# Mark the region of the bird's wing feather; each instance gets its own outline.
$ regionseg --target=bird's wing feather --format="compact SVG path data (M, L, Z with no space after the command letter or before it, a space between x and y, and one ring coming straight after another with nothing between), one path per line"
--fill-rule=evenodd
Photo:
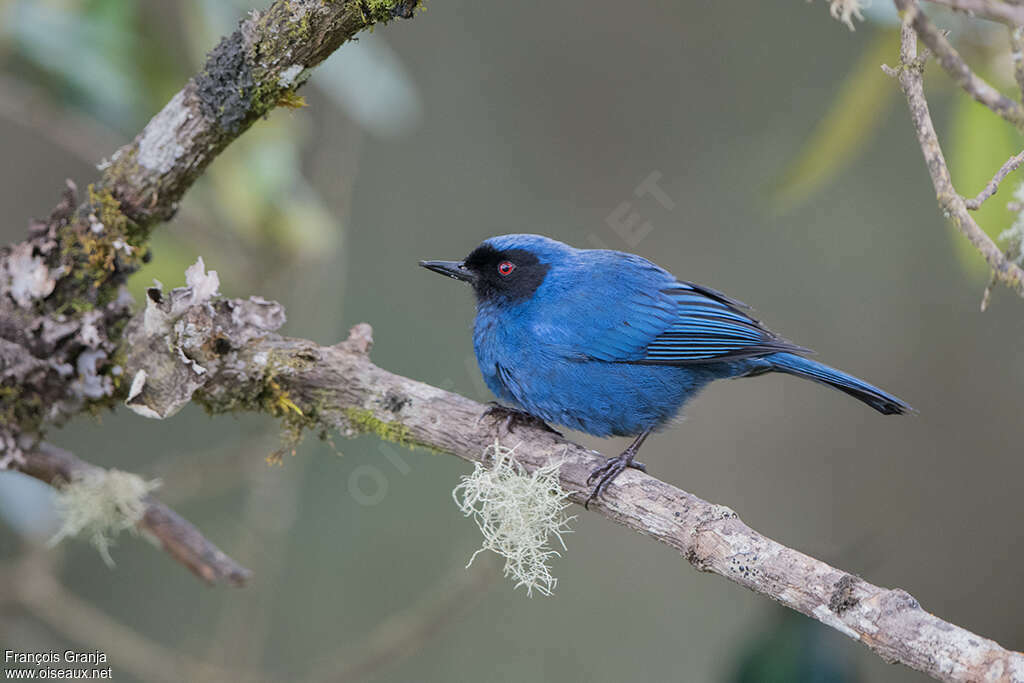
M808 351L775 335L742 310L744 304L710 288L679 280L647 259L616 252L590 251L592 261L586 271L613 273L611 277L585 278L561 289L559 316L552 315L551 309L533 322L536 337L565 357L630 363L675 365L721 361L764 355L780 351L801 352ZM565 315L571 315L586 324L566 324Z
M779 337L742 310L745 305L714 290L688 282L680 281L662 292L675 301L676 316L672 323L649 343L641 363L674 365L696 362L707 362L759 356L782 351L804 353L808 351Z

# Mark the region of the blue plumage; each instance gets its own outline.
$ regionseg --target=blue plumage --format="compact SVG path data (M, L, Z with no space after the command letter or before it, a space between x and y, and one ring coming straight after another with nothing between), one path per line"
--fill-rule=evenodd
M901 400L851 376L800 355L809 351L774 334L745 312L745 305L711 289L678 279L652 262L631 254L607 250L580 250L539 235L515 234L489 238L461 262L421 262L426 268L472 283L478 300L473 345L486 384L499 398L531 416L598 436L638 435L632 446L593 475L601 478L592 499L626 466L642 467L632 459L645 437L675 417L687 400L712 380L755 375L778 371L810 379L844 391L885 414L901 414L911 409Z

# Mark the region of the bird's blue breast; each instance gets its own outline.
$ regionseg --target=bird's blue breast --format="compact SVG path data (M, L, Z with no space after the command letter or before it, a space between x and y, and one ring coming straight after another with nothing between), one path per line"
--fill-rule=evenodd
M487 385L499 398L547 421L597 436L632 435L660 427L675 417L686 401L712 380L741 374L747 370L742 362L687 365L683 366L651 365L590 359L579 349L574 350L537 334L538 328L530 323L530 310L481 305L478 309L474 332L474 346L480 369Z

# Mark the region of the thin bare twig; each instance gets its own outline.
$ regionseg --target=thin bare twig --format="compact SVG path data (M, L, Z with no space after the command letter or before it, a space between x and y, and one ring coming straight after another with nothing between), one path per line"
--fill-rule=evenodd
M1000 281L1019 295L1024 296L1024 269L1007 259L1004 253L978 225L968 210L965 202L955 189L931 117L923 86L923 59L917 55L917 36L915 30L920 34L919 21L923 16L914 0L896 0L897 5L906 12L901 30L900 65L899 69L887 69L887 73L896 77L907 99L913 126L925 159L942 212L967 239L977 248ZM999 95L1019 111L1021 106ZM935 28L929 22L925 26L926 30Z
M1011 56L1014 67L1014 76L1021 94L1022 101L1024 98L1024 28L1018 26L1009 28L1011 49Z
M138 528L159 540L162 548L179 562L208 583L226 582L238 586L243 586L252 574L221 551L201 534L195 527L172 510L151 496L147 496L144 517L137 523ZM24 451L22 461L14 461L13 468L53 486L58 487L88 472L103 471L103 469L80 459L68 451L43 442L33 449Z
M1024 7L996 0L928 0L929 2L946 6L954 10L966 12L971 15L1005 23L1014 26L1024 25Z
M913 27L919 37L935 55L940 65L948 74L966 93L1016 127L1024 133L1024 105L1003 95L986 81L975 74L951 44L942 31L938 29L920 9L916 0L894 0L897 7L904 16L906 21L912 22Z
M969 210L976 210L980 208L983 203L997 192L999 185L1006 176L1017 169L1024 161L1024 150L1022 152L1012 157L1005 163L977 196L972 199L965 200L965 207Z

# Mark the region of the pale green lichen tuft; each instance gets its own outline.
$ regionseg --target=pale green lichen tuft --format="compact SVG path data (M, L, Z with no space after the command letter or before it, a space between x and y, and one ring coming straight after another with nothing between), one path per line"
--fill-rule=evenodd
M559 474L561 462L554 462L536 469L530 475L514 457L514 448L506 448L497 441L484 452L484 462L492 461L490 467L477 462L471 474L463 476L460 483L453 491L453 498L464 515L473 517L483 536L483 545L470 559L467 568L481 551L489 550L505 557L504 575L515 580L515 587L526 586L528 596L535 590L545 596L552 595L558 580L550 573L549 560L561 554L552 547L552 535L565 550L562 534L570 533L569 522L576 516L568 516L564 511L570 506L569 495L560 485Z
M113 568L114 564L109 552L117 535L126 530L133 530L145 513L146 505L144 498L161 484L158 480L146 481L137 475L113 469L87 472L77 476L58 490L56 504L62 520L62 526L50 543L54 545L67 537L84 537L94 545L107 565Z
M846 25L850 31L855 31L853 20L855 18L860 21L865 20L862 11L870 4L868 0L829 0L831 16L838 21Z
M1018 213L1011 227L1000 233L999 239L1007 244L1005 251L1009 259L1019 265L1024 265L1024 181L1017 188L1014 194L1015 201L1010 204L1011 208Z

